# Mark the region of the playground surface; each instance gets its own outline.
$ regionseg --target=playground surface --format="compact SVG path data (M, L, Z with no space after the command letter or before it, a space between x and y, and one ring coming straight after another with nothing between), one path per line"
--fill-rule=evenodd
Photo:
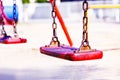
M96 60L80 61L70 61L53 57L46 55L40 53L39 48L50 43L52 35L52 32L51 21L44 21L38 22L40 21L36 22L20 23L17 26L18 33L20 37L22 37L27 38L28 42L24 44L0 44L0 80L120 80L120 62L119 64L120 58L120 36L119 38L120 30L120 24L111 23L95 22L89 22L88 28L89 32L89 40L91 48L101 50L103 51L103 58L101 59ZM72 46L76 47L79 47L81 43L82 37L82 23L76 22L70 22L66 23L67 28L72 40L74 45ZM69 45L62 29L59 23L58 22L57 33L58 37L61 43Z

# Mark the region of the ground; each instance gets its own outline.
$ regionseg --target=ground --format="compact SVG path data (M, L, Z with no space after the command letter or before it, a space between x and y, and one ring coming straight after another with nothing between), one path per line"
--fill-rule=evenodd
M120 62L119 64L120 58L120 42L119 44L120 39L119 37L120 31L119 33L120 28L120 24L111 23L95 22L89 22L88 28L89 30L89 38L90 46L94 49L102 50L103 52L103 57L102 59L83 61L70 61L53 57L45 55L40 53L39 49L40 47L50 43L52 35L51 21L36 21L38 22L19 23L17 26L17 30L20 37L27 38L27 43L21 44L0 44L0 80L119 80L120 78ZM67 27L73 42L73 46L75 47L79 47L81 43L82 38L81 33L82 35L82 23L76 22L68 22L66 25ZM63 31L62 30L60 25L58 22L57 33L58 37L62 44L63 43L69 45Z

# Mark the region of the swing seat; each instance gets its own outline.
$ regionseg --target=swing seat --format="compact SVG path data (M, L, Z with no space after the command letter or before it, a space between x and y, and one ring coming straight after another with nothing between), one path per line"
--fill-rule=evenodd
M11 37L4 40L5 45L6 44L13 44L22 43L26 43L27 41L27 39L23 38L13 38Z
M103 55L102 51L98 50L84 51L76 53L74 51L78 49L73 47L67 46L53 47L49 47L43 46L45 47L40 47L40 51L43 55L44 54L56 57L68 60L73 61L79 61L88 60L101 59Z

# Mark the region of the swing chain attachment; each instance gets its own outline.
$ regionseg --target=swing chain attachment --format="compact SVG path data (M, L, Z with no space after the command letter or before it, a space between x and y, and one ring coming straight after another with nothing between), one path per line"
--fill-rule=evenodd
M83 21L83 29L82 40L80 48L78 49L78 53L79 51L83 51L86 50L84 51L91 50L91 48L89 44L88 37L88 13L87 15L88 9L88 4L87 0L84 0L83 5L82 3L82 8L84 12Z
M90 50L91 49L89 45L88 36L88 13L87 15L88 9L88 4L87 0L84 0L82 7L84 12L83 21L83 28L82 41L80 48L80 50Z
M0 0L0 5L1 9L0 7L1 11L0 13L1 17L0 17L2 22L1 26L2 24L1 35L3 36L7 36L7 34L4 28L4 23L5 25L4 18L4 14L3 16L4 12L3 14L4 8L2 0Z
M16 0L13 0L13 27L14 37L15 37L19 36L17 34L16 26L17 24L16 11L16 6L17 8L16 4Z
M52 10L51 15L53 19L52 27L53 29L53 35L51 43L50 41L50 46L60 46L60 42L59 41L56 33L57 25L56 20L55 22L56 16L56 9L55 11L56 0L53 0L52 5Z

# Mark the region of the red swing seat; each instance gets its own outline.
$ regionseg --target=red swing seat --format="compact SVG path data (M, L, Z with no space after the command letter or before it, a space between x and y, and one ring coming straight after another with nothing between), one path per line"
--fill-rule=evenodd
M69 60L74 61L78 61L89 60L100 59L104 56L103 55L102 51L98 50L83 51L79 52L74 52L78 49L73 47L67 46L54 47L50 47L44 46L45 47L40 47L40 51L43 55L44 54L56 57Z
M22 43L26 43L27 41L27 39L23 38L13 38L11 37L4 40L5 45L6 44L13 44Z

